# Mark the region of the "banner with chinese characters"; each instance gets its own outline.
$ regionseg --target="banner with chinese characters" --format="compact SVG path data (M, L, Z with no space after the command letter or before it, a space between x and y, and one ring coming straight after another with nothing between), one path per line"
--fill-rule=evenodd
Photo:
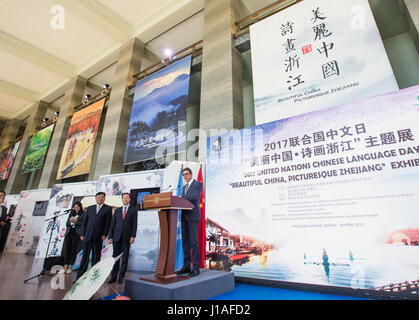
M398 90L397 84L372 13L367 0L349 0L341 1L319 0L305 0L290 7L255 24L250 27L256 124L261 124L309 112L334 106L372 96Z
M49 202L44 219L42 230L40 233L40 237L36 252L35 258L45 258L47 248L50 237L52 238L49 246L47 257L61 256L65 237L65 233L67 229L66 225L73 203L77 201L82 201L83 197L95 196L97 188L97 181L91 181L87 182L59 184L52 187L49 197ZM55 215L58 218L52 219Z
M106 99L103 99L73 114L71 124L68 131L57 175L57 180L70 177L89 173L97 134L103 109Z
M129 125L124 158L124 164L128 164L160 157L180 152L186 150L186 109L188 104L190 71L192 57L190 55L178 61L177 61L137 82L134 96Z
M1 151L0 158L0 180L4 180L8 179L9 173L12 168L14 161L15 158L21 142L20 140L13 145Z
M5 252L18 253L33 255L35 255L39 240L39 236L45 219L45 212L48 206L48 199L52 189L39 189L41 190L23 191L21 192L19 201L15 210L5 247Z
M345 287L385 290L391 283L406 286L414 285L419 276L419 260L417 256L419 245L419 216L417 210L419 198L419 86L338 106L208 138L207 151L206 205L209 264L211 268L233 271L236 276Z

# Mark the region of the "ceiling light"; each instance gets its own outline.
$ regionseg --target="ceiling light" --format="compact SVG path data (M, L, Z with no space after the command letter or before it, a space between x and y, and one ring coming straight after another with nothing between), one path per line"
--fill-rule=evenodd
M103 85L103 89L101 93L101 94L105 94L109 92L110 90L110 86L109 84L105 84Z
M168 58L170 58L172 56L173 52L171 49L165 49L164 51L164 55Z

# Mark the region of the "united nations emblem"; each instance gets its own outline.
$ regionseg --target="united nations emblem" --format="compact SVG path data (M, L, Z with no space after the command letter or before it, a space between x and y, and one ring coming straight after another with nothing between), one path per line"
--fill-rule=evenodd
M218 137L217 140L215 140L212 146L213 146L213 150L217 152L219 152L220 151L222 147L221 142L221 137Z

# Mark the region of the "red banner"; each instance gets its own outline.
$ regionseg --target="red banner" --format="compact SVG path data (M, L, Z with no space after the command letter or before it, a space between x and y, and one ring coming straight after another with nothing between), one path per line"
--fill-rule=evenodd
M202 173L202 167L201 167L198 174L197 181L201 182L203 186L200 199L200 203L201 219L199 223L198 236L200 259L199 268L203 268L205 267L206 255L206 228L205 205L205 191L203 178Z

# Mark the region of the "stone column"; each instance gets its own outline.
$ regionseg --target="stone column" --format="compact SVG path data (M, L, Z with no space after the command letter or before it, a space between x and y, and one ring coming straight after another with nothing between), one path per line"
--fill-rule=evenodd
M242 73L241 57L239 51L234 47L233 38L233 34L235 31L235 24L241 4L240 0L206 0L204 12L204 28L202 74L201 99L200 112L200 129L205 131L209 136L209 129L227 129L227 130L243 128ZM200 147L200 160L204 162L205 156L205 148ZM200 140L200 146L205 146L206 142Z
M398 0L399 5L402 10L402 12L407 22L418 52L419 52L419 1L415 0Z
M26 124L22 121L17 119L7 120L4 127L2 133L0 140L0 150L2 150L8 147L10 142L13 142L17 137L20 127L24 126Z
M44 117L49 107L48 103L41 101L35 104L28 120L26 126L16 158L8 179L5 190L7 194L16 194L21 192L25 187L26 175L22 175L21 172L23 165L29 146L31 139L32 134L35 132L37 127L41 124Z
M94 174L94 180L98 180L101 175L125 172L123 163L130 116L133 98L129 96L129 91L126 87L133 82L133 75L140 71L142 59L144 55L144 44L134 38L121 47L114 77L112 84L112 90L109 101L97 159Z
M186 144L186 153L179 153L178 160L196 162L198 161L199 155L197 152L198 148L197 137L199 140L199 128L201 88L201 71L191 74L190 81L189 93L188 106L186 112L187 119L186 122L186 133L187 137Z
M39 188L50 188L56 181L57 173L69 126L71 121L70 121L69 117L74 111L74 107L82 102L83 96L87 83L87 79L78 76L70 81L68 88L65 93L63 103L60 109L60 113L57 119L47 155L45 161L39 184Z
M4 126L5 128L6 120L0 120L0 134L4 133L3 132Z

